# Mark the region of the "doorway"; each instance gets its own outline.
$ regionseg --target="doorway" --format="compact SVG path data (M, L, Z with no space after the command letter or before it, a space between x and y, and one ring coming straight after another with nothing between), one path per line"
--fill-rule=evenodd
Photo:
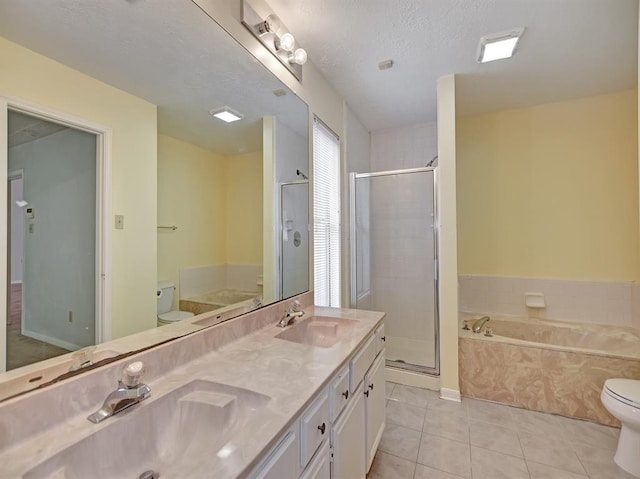
M106 299L110 294L107 281L107 245L111 244L105 223L109 185L107 157L110 131L101 127L97 128L60 113L46 112L31 106L13 105L0 99L0 110L6 121L0 121L0 144L7 145L0 157L6 185L5 234L0 234L0 240L6 240L6 255L3 262L5 286L0 286L0 307L6 310L5 321L0 321L0 371L13 369L74 351L110 339L110 321Z

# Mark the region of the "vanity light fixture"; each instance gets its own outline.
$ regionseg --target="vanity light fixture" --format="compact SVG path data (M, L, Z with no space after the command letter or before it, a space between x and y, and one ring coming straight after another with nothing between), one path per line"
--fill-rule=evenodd
M228 123L234 122L243 119L244 115L232 109L227 106L224 106L219 108L210 110L209 113L213 116L219 119Z
M486 63L491 61L509 58L514 55L520 39L524 31L524 27L502 32L488 35L481 37L478 47L477 56L478 63Z
M294 37L283 24L279 17L275 14L271 14L264 18L259 15L254 7L250 4L249 0L243 0L242 5L242 22L249 31L282 63L298 80L302 81L302 70L301 66L308 60L307 52L302 48L296 45L296 41Z

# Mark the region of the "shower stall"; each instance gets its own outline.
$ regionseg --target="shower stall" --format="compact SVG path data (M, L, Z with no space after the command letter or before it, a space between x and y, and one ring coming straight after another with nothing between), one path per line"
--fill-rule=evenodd
M438 279L436 197L436 176L434 167L419 168L370 173L350 173L350 197L351 307L386 312L385 324L387 365L412 371L433 374L439 374L438 308L437 299Z

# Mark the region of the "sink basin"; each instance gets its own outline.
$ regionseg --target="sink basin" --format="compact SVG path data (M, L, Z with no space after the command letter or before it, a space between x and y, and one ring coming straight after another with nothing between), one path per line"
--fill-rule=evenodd
M24 475L24 479L68 479L93 477L108 478L136 478L146 471L153 471L161 477L189 477L189 470L206 458L208 465L224 460L233 462L235 448L232 441L234 434L246 427L269 401L269 397L252 391L209 381L195 380L159 398L152 398L118 415L108 419L104 427L35 467Z
M313 316L288 327L275 337L279 339L320 347L327 348L331 347L341 340L357 323L358 321L341 318L337 318L318 316Z

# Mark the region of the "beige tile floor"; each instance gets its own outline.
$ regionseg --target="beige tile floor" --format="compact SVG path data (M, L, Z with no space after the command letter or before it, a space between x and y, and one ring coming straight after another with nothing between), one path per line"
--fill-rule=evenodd
M635 479L616 466L613 460L619 430L587 422L465 398L459 403L439 399L437 392L387 382L386 429L367 479Z

